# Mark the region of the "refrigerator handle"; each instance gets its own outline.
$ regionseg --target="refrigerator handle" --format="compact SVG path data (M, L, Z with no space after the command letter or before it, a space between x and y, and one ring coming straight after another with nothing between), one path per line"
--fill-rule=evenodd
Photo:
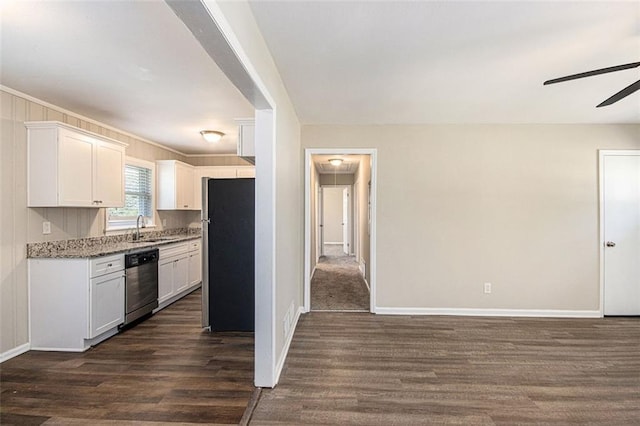
M202 327L210 330L209 309L209 253L210 249L209 244L209 227L210 223L208 207L208 185L209 177L202 177L201 181L202 197L201 217L202 229L202 248L201 252L202 256L201 262L202 268L202 281L201 285L202 293Z

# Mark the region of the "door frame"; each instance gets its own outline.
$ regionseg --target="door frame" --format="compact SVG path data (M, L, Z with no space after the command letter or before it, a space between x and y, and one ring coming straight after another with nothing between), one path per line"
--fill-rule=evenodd
M371 148L306 148L304 166L305 170L304 183L304 284L303 292L304 298L303 310L310 313L311 305L310 291L311 285L311 270L310 266L311 244L311 210L310 212L312 190L311 185L311 157L314 155L368 155L371 159L371 193L370 197L371 211L370 254L370 265L368 265L370 273L370 313L376 313L376 267L377 263L376 252L376 208L377 186L377 149Z
M600 294L600 300L599 313L601 317L604 317L604 287L605 283L604 258L605 243L604 226L604 158L607 156L640 156L640 150L598 150L598 174L599 196L599 255L600 259L599 266L600 278L599 276Z

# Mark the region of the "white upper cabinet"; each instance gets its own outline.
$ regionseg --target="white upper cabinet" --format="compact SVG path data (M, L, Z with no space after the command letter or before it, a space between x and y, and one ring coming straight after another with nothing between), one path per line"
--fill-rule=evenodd
M196 210L194 181L195 177L195 167L176 160L162 160L156 162L157 168L157 189L158 195L157 210Z
M124 165L126 144L80 129L58 122L27 122L28 142L28 207L119 207L124 205Z
M255 165L255 121L252 119L237 119L236 122L239 126L237 149L237 155L245 159Z

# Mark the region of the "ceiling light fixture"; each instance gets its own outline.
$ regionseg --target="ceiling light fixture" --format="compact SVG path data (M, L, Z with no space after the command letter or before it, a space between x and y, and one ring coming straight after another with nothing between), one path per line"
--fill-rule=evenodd
M336 167L340 166L343 162L343 159L337 158L333 158L328 160L330 164Z
M201 130L200 133L204 139L208 142L213 143L220 141L221 139L225 134L221 132L217 131L209 130Z

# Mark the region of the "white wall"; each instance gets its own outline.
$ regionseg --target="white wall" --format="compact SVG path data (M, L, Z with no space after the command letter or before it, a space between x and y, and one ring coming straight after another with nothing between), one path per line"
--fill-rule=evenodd
M598 184L597 149L640 149L640 125L437 125L415 126L303 126L302 138L303 148L329 148L354 147L378 149L377 240L377 306L395 308L452 308L592 311L599 309ZM493 284L492 295L482 294L485 281Z
M323 218L324 244L337 243L343 244L343 227L342 223L343 217L343 187L330 187L326 186L322 188L323 204Z

